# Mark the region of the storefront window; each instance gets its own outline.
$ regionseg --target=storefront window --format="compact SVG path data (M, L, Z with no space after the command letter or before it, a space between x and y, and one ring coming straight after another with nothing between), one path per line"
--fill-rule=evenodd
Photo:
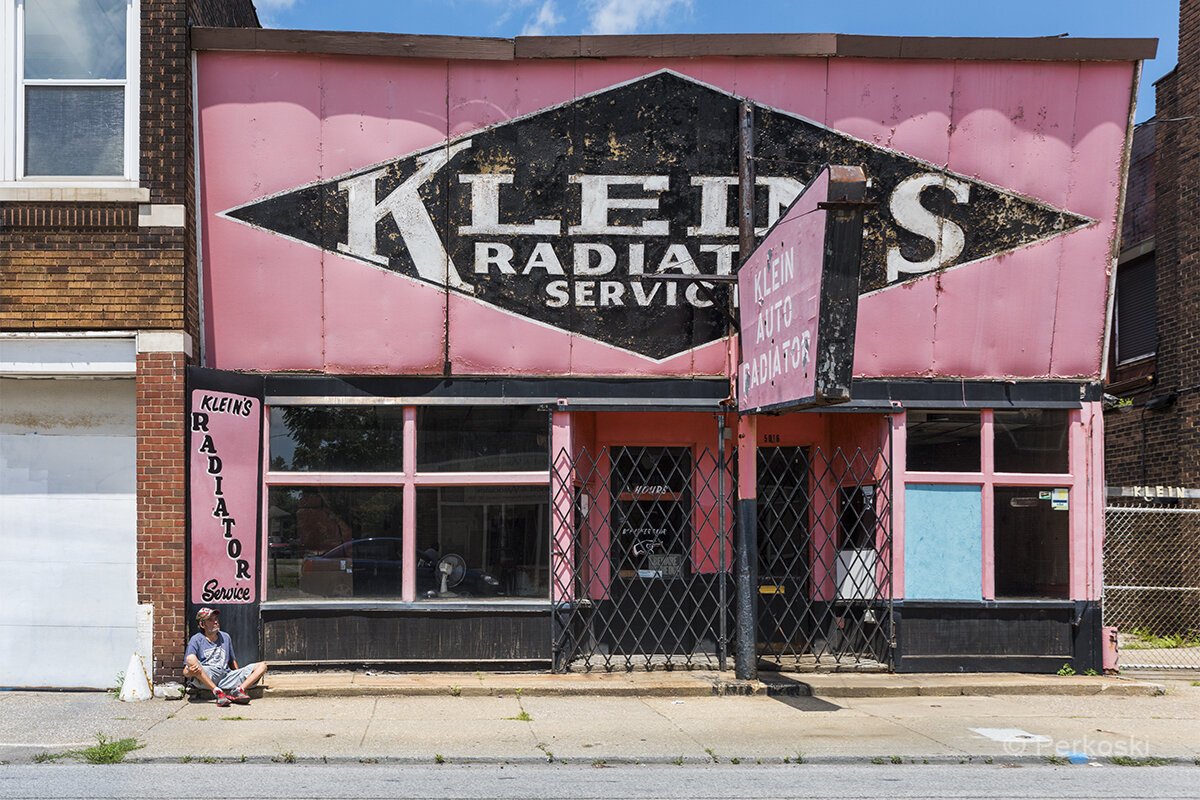
M1056 473L1063 474L1068 472L1068 444L1069 414L1067 410L1026 409L1022 410L998 410L994 412L995 448L995 471L1008 473Z
M1067 599L1069 594L1069 492L1064 488L1024 487L995 487L994 516L995 593L997 598Z
M299 487L271 486L268 492L268 556L266 567L270 599L370 598L399 599L401 595L402 571L402 487Z
M417 419L417 469L422 472L549 471L549 433L547 413L532 406L459 406L420 408Z
M981 472L981 414L976 411L909 411L906 416L907 466L908 471L959 472Z
M271 409L269 468L274 471L363 472L400 472L402 468L403 407L385 406L307 406L275 407Z
M546 486L460 486L456 487L422 487L417 490L417 599L428 599L512 597L545 598L549 595L548 545L549 539L549 495Z

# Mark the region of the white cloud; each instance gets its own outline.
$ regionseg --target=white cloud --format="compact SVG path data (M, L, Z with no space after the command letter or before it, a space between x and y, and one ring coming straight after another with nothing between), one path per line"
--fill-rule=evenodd
M552 34L559 25L564 21L564 17L556 11L555 0L544 0L536 13L528 18L521 32L522 36L542 36Z
M258 13L260 23L265 27L276 27L279 20L278 12L289 10L295 6L297 0L254 0L254 4Z
M671 17L679 13L690 12L692 8L692 0L588 0L590 33L599 34L628 34L642 32L649 28L659 27Z

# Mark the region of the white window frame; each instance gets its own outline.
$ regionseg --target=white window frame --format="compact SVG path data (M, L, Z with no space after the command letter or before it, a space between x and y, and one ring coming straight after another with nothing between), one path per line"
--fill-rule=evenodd
M126 77L122 80L83 80L57 79L25 80L23 43L25 0L0 0L0 54L4 54L0 69L0 181L9 187L72 188L77 187L114 188L137 187L139 178L140 125L140 0L126 0ZM24 171L24 98L26 86L115 86L124 84L124 174L109 176L25 176Z

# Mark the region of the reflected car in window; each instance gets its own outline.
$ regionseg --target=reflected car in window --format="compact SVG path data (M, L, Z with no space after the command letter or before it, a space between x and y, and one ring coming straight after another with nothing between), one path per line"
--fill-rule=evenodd
M403 567L403 540L395 537L371 537L345 542L321 555L304 558L301 564L299 586L303 593L325 597L354 597L399 598L401 594ZM495 596L500 593L497 579L481 570L468 568L459 581L448 587L452 596L465 597ZM416 573L418 597L433 598L441 596L441 576L437 569L440 556L435 550L427 550L418 554Z

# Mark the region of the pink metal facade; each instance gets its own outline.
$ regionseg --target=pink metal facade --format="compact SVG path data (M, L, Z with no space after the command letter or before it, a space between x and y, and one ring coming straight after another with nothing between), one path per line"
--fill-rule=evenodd
M1004 379L1098 379L1121 178L1135 64L1120 62L1041 63L881 60L846 58L761 58L561 60L482 62L202 51L198 56L200 186L206 362L216 368L258 371L313 371L343 374L442 374L446 354L455 375L685 376L722 374L727 360L724 344L711 342L662 360L650 359L507 312L472 298L244 224L222 212L314 182L327 181L664 69L913 158L951 174L1089 220L1064 232L976 261L915 274L861 298L854 374L861 377L954 377Z

